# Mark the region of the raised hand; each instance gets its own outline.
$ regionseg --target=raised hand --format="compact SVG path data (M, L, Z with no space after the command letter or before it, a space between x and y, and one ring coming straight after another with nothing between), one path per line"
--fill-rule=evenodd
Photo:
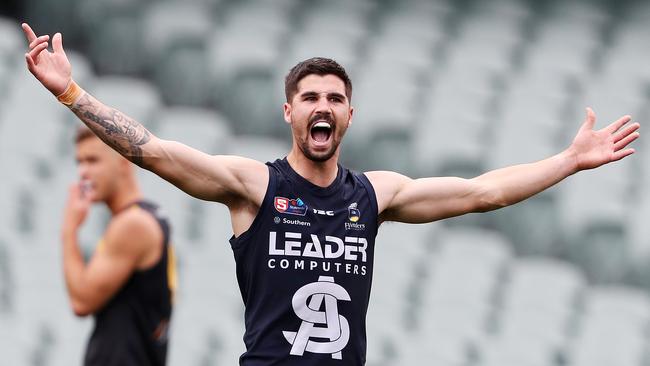
M53 53L48 50L49 35L37 36L28 24L23 23L22 28L29 43L29 52L25 54L26 63L29 70L50 92L56 96L62 94L66 89L71 80L71 66L64 51L62 43L62 37L60 33L56 33L52 39Z
M640 127L639 123L628 124L632 118L627 115L620 118L603 129L597 130L593 130L596 118L592 108L587 108L587 115L585 120L569 149L575 154L578 170L592 169L608 163L619 160L635 152L634 148L628 148L628 145L639 137L639 133L637 131Z
M86 219L92 200L92 194L86 194L82 182L77 182L69 186L68 198L65 207L64 213L63 232L71 234L76 232Z

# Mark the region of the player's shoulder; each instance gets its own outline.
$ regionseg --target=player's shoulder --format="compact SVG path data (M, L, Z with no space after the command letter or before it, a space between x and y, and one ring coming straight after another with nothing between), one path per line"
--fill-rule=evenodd
M252 159L247 157L235 155L217 155L218 158L221 159L221 163L242 172L246 172L256 174L268 170L266 164L258 160Z
M377 201L378 208L380 215L388 207L395 197L402 189L412 179L402 174L392 171L370 171L364 173L368 179L374 190Z
M147 246L155 243L161 240L163 235L162 230L154 215L136 205L134 205L113 216L106 231L105 239L107 243L115 248L125 248L136 249L141 246Z
M399 186L412 179L400 173L392 171L368 171L363 173L368 179L375 189L380 188L393 188Z

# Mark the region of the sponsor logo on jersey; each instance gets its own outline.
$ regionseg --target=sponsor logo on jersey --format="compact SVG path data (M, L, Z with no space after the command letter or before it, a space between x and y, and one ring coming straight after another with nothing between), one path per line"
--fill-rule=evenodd
M313 271L319 271L331 273L343 273L347 274L365 276L369 273L369 268L365 265L368 261L368 240L362 237L348 236L343 237L329 236L320 237L315 234L305 234L298 232L290 232L278 233L274 231L269 231L268 253L269 257L267 263L268 268L272 270Z
M351 297L345 288L335 283L332 276L319 276L318 281L304 285L296 291L292 299L292 306L295 313L302 321L297 331L283 331L283 337L292 345L290 355L301 356L306 352L322 354L330 354L333 359L343 360L342 351L350 340L350 328L347 319L338 312L338 301L351 301Z
M291 225L306 226L310 228L311 224L310 222L301 220L297 218L295 219L289 219L285 217L279 218L281 217L275 216L273 220L275 224L286 224Z
M275 209L280 213L302 216L306 215L308 207L300 198L290 199L283 197L274 197L274 203Z
M360 218L361 214L359 209L357 207L357 203L355 202L348 206L348 214L349 221L356 223Z
M361 231L365 230L365 224L358 223L361 217L361 213L356 202L355 202L348 206L348 221L350 222L345 222L345 230L356 230Z
M313 212L316 214L326 216L334 216L334 211L330 210L325 210L315 209L314 207Z

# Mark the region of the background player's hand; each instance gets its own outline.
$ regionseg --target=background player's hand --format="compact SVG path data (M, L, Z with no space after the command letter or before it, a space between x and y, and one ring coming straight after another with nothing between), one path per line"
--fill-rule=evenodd
M81 182L72 184L69 188L68 198L64 212L64 218L63 231L70 233L75 232L82 225L86 218L91 204L91 198L89 194L85 194Z
M634 148L628 148L628 145L639 137L637 129L641 126L637 123L628 124L632 118L627 115L620 118L603 129L597 130L593 129L596 117L592 109L587 107L587 115L585 120L569 149L575 156L578 170L592 169L608 163L619 160L635 152Z
M37 36L28 24L23 23L22 28L29 43L29 52L25 54L27 66L30 72L53 94L57 96L64 92L71 80L71 66L63 49L62 41L62 37L60 33L56 33L52 39L53 53L48 50L49 35Z

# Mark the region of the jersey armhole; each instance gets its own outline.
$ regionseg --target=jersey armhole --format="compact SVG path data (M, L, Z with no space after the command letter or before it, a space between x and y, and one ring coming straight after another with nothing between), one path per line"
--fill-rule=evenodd
M378 204L374 188L370 181L364 173L356 173L357 176L367 192L369 197L370 203L374 211L375 219L376 217L375 226L375 236L377 232L379 227L379 215Z
M274 193L276 189L277 181L276 175L274 170L271 166L267 165L269 172L269 180L264 198L256 216L252 224L247 230L237 237L232 235L229 241L233 250L239 250L249 239L253 235L258 231L262 218L269 208L272 203Z
M160 244L160 255L157 260L157 261L150 265L142 268L136 268L133 273L145 273L152 270L163 262L167 260L166 253L167 255L167 249L169 246L170 235L168 223L165 225L155 212L157 206L144 201L136 202L132 207L139 210L140 210L152 217L158 227L161 231L162 237Z

